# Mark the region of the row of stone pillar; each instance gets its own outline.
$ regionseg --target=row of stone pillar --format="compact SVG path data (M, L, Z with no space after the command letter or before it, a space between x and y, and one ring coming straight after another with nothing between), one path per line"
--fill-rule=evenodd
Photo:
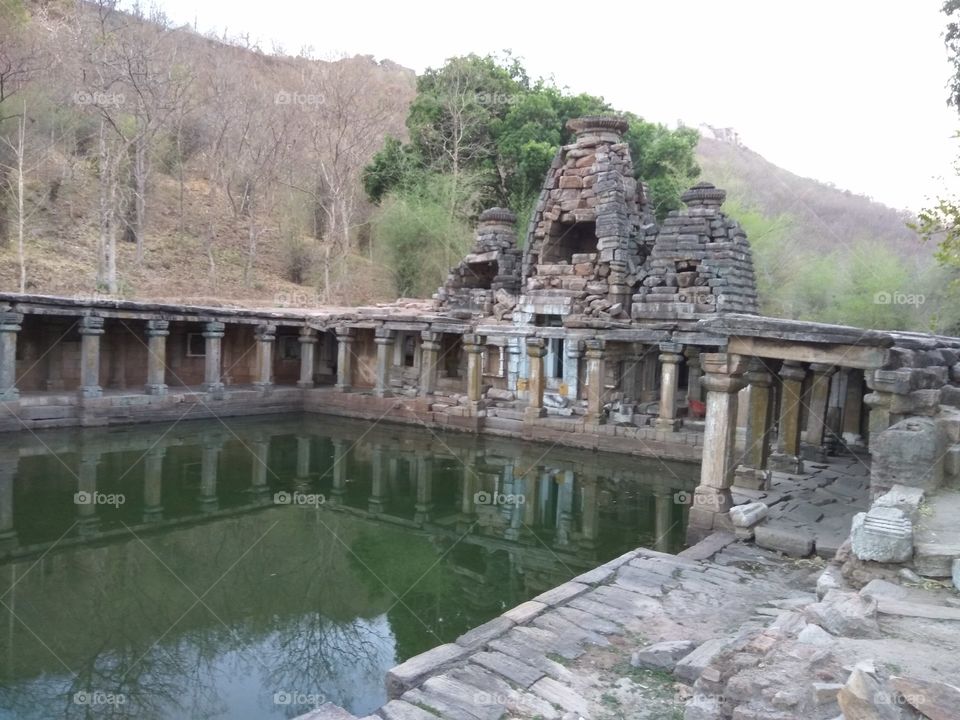
M77 321L80 338L80 393L83 398L101 397L100 372L101 339L104 334L104 317L84 316ZM22 327L23 314L3 311L0 315L0 401L12 401L19 398L19 391L16 385L16 355L17 337ZM145 332L147 351L147 376L144 392L151 395L164 395L167 391L166 376L167 372L166 351L170 321L158 319L146 320ZM204 322L202 335L205 341L204 379L202 387L207 392L217 394L225 388L222 378L222 341L225 335L225 323L217 321ZM273 383L273 349L276 338L276 325L262 324L255 328L257 373L254 385L261 388L269 388ZM301 345L299 387L314 387L315 348L318 341L317 331L309 327L302 327L298 338Z

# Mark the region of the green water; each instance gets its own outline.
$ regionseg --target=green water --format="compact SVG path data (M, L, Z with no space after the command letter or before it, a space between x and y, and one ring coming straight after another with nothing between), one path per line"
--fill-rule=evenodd
M383 674L390 666L457 636L511 607L637 545L675 551L683 536L684 508L672 496L695 486L695 466L401 427L296 415L279 417L197 421L120 429L8 434L0 438L0 718L290 718L324 701L335 702L362 716L384 703Z

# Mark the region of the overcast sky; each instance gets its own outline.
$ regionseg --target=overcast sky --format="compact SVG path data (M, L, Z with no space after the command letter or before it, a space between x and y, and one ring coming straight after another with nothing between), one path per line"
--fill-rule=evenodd
M248 33L268 51L275 41L291 54L308 45L320 57L363 53L394 61L419 72L455 54L496 52L508 48L523 59L531 76L553 76L558 85L603 96L615 106L667 124L731 126L739 131L743 143L785 169L867 195L891 206L917 209L945 187L960 188L952 169L958 146L952 135L960 128L960 117L944 103L950 68L941 38L945 23L940 0L809 0L800 4L771 0L549 2L489 0L474 4L427 0L412 2L273 0L157 0L174 22L195 24L200 31L225 29L232 35Z

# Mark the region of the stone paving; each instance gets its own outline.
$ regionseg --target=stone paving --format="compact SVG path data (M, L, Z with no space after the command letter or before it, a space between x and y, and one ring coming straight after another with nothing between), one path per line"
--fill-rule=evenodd
M643 549L637 549L517 607L449 643L407 661L388 672L387 685L391 700L366 720L498 720L502 718L555 720L623 718L682 718L687 694L665 671L631 666L630 655L641 645L670 640L687 640L698 649L680 662L678 678L690 684L735 635L763 627L770 618L753 612L758 605L811 596L816 574L808 561L799 565L763 550L736 543L732 534L717 534L676 556ZM348 719L353 716L329 705L304 716L304 720Z
M758 545L796 557L805 557L815 554L826 559L831 559L849 535L853 516L868 509L870 504L870 457L866 453L832 456L822 463L806 462L804 475L796 475L773 471L770 490L750 490L734 487L733 494L736 505L757 501L768 504L770 510L765 520L749 532L740 532L741 539L754 539Z

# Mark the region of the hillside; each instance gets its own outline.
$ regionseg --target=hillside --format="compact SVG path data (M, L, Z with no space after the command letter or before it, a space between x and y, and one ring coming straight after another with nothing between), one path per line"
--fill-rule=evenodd
M794 220L785 238L816 250L830 250L844 244L851 244L867 239L909 255L932 256L932 247L923 244L907 225L913 218L909 213L890 208L869 198L812 179L799 176L775 165L747 147L736 143L711 138L702 133L696 153L704 177L726 189L731 200L770 217L789 215Z

